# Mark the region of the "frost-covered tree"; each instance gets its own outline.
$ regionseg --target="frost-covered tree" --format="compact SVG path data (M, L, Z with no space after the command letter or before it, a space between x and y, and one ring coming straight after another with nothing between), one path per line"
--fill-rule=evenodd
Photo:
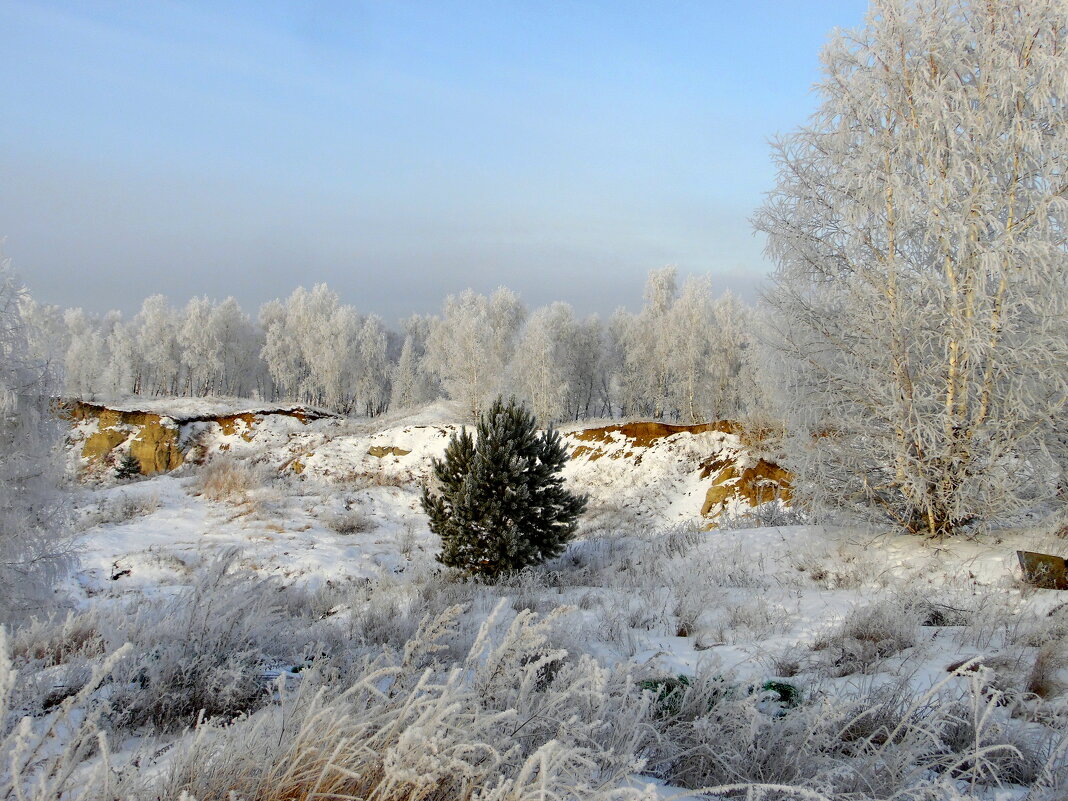
M405 335L396 364L392 365L392 374L390 384L390 409L409 409L429 402L439 396L437 384L427 371L426 358L426 340L430 333L431 318L418 314L414 314L404 321Z
M395 409L411 408L438 397L440 389L433 377L428 373L425 358L427 344L432 322L431 318L420 315L413 315L404 322L405 338L396 364L393 368L391 387L390 408Z
M163 395L175 395L179 393L182 370L181 352L178 340L178 332L181 324L179 313L170 306L163 295L157 294L146 299L135 319L135 324L143 369L141 388L142 394Z
M68 347L64 363L65 388L68 393L78 397L93 398L105 391L106 387L105 375L107 365L106 342L100 322L87 314L80 308L66 310L64 320L68 333Z
M717 339L714 323L711 283L707 277L692 277L685 282L679 296L671 307L662 336L669 346L666 367L670 375L669 396L673 407L678 409L682 422L692 424L705 422L710 416L709 409L718 409L718 405L712 397L712 375L714 368L713 342Z
M261 355L278 395L287 398L298 398L300 389L305 383L304 373L308 370L302 359L300 346L288 321L286 304L276 299L262 305L259 314L259 321L264 337L264 342Z
M385 409L389 395L388 336L382 321L374 316L363 318L353 307L341 304L338 296L323 283L309 291L300 286L286 301L272 301L261 308L260 319L263 330L262 357L272 380L283 397L332 408L347 413L360 406L367 414L377 414Z
M777 265L770 297L780 345L791 358L786 378L798 436L792 451L801 492L814 501L938 536L1014 510L1049 488L1053 466L1047 449L1064 415L1068 350L1065 232L1068 228L1068 6L1061 0L992 3L987 0L875 0L864 28L834 35L824 51L819 109L810 122L777 144L778 184L755 217Z
M623 349L623 368L621 378L623 401L628 413L649 416L659 419L664 417L669 401L671 343L668 334L669 318L677 293L677 270L672 266L649 272L645 290L645 304L641 312L626 325L620 333Z
M753 346L753 311L728 290L713 302L710 339L711 351L709 362L710 374L710 392L707 405L711 419L742 419L760 402L756 396L760 387L753 384L756 378L748 355Z
M265 368L259 355L263 347L262 334L233 297L228 297L212 309L210 320L214 340L219 344L220 350L215 360L216 374L211 383L219 394L231 396L243 396L262 395Z
M442 460L433 460L433 470L440 487L436 492L424 489L421 505L430 518L430 529L442 538L442 551L438 558L441 563L490 579L540 563L561 553L576 530L578 517L585 509L586 499L568 492L559 473L568 459L567 450L558 433L551 429L539 435L533 415L514 401L507 403L498 398L480 417L475 438L465 429L451 438Z
M529 317L519 337L510 369L512 385L518 397L528 405L539 425L547 426L561 419L565 413L568 397L575 379L569 346L574 342L577 327L572 309L568 304L558 302L548 306L537 309Z
M390 407L394 409L406 409L414 407L417 403L417 397L418 375L421 357L416 350L417 345L412 335L408 333L405 337L398 361L394 367L390 401Z
M623 416L636 414L633 396L637 394L636 382L632 381L627 367L626 348L634 322L634 316L628 313L625 308L620 307L615 310L608 323L605 333L603 358L605 366L604 375L607 379L601 388L602 404L601 415L613 416L617 412Z
M391 370L387 355L387 332L383 321L376 315L370 315L364 319L355 341L357 363L355 367L356 377L354 391L366 415L372 416L383 413L388 406L390 395L389 377Z
M569 328L569 337L564 344L569 370L568 393L566 401L566 410L569 417L576 420L598 413L603 415L612 413L607 391L609 382L608 363L605 357L605 332L597 315L592 315ZM602 411L606 404L608 411Z
M358 322L352 311L341 307L337 296L324 284L318 284L311 291L299 286L285 302L273 301L264 306L260 315L265 337L262 355L273 380L287 399L341 408L350 402L345 384L346 362L350 357Z
M458 402L467 413L476 418L488 400L498 393L505 376L505 369L511 357L518 331L525 317L525 311L517 296L507 288L501 288L488 298L469 289L457 296L451 295L446 298L442 316L434 322L427 340L425 363L429 372L437 377L449 398Z
M53 578L64 567L69 550L69 530L65 504L57 486L56 446L61 436L60 424L52 410L53 394L58 387L47 362L31 356L28 330L20 309L27 293L11 272L8 262L0 257L0 588L0 621L43 610L49 605Z
M123 323L121 319L115 319L105 342L107 354L107 363L104 373L104 385L108 394L116 397L131 393L135 394L141 392L141 378L143 370L141 353L137 345L136 333L130 324Z
M782 365L785 355L776 342L774 314L768 305L762 304L755 308L746 308L745 319L747 338L741 351L738 375L734 382L735 392L741 410L738 417L752 429L781 430L789 414L789 400L783 392L781 377L786 369ZM776 461L782 461L782 457L776 456Z
M221 353L223 346L212 323L213 303L206 297L193 297L185 307L176 335L184 377L184 395L201 396L215 394L215 381L222 365Z
M60 306L39 304L26 294L20 301L20 312L26 327L28 344L32 358L47 364L52 375L62 375L69 346L69 334L64 318L65 312Z

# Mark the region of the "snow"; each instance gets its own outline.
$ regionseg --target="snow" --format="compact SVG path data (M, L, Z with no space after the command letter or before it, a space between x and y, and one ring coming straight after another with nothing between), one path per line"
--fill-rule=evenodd
M641 447L615 430L591 440L576 429L563 433L569 449L586 448L564 468L567 484L591 500L576 541L549 571L499 591L542 612L566 604L564 636L570 650L589 653L604 665L632 665L643 676L716 675L736 686L758 686L771 679L787 680L808 699L858 695L877 687L902 687L917 695L939 685L964 694L971 678L951 676L948 666L973 657L996 668L1001 679L1021 687L1039 649L1025 633L1039 632L1064 601L1060 593L1029 588L1020 581L1015 549L1063 552L1063 543L1035 530L1008 531L942 542L845 527L802 525L711 531L699 513L709 481L699 468L711 458L743 464L752 458L737 435L720 432L672 434ZM199 461L237 465L252 482L213 500L204 490L205 467L189 461L174 473L119 484L108 472L97 471L78 494L83 526L81 562L68 587L83 608L179 593L217 555L234 552L236 568L313 591L368 582L388 582L400 598L436 569L437 539L429 530L418 500L432 463L461 425L453 407L439 405L382 420L318 419L304 423L291 416L262 413L229 429L205 419L185 424L182 435L196 439ZM846 669L838 665L859 642L842 644L843 626L877 608L906 611L924 603L969 611L970 624L911 626L908 645ZM468 615L484 615L487 602L468 608ZM92 425L82 422L72 448ZM1060 668L1056 678L1068 685L1068 673ZM985 796L1013 799L1015 791ZM670 796L672 788L658 787L657 794Z
M661 563L659 578L649 578L652 599L639 597L638 604L667 606L666 596L686 591L686 584L707 584L694 630L684 637L663 626L628 627L626 642L588 643L601 658L657 665L668 673L693 673L701 664L715 663L718 669L748 680L767 676L769 659L786 650L807 647L864 605L867 596L907 586L912 593L1000 591L1005 605L1047 609L1058 600L1039 590L1025 596L1015 575L1015 547L1029 547L1029 541L954 541L934 545L921 539L808 526L705 531L698 514L708 480L699 478L698 466L709 457L745 459L744 451L736 435L715 432L672 435L643 448L614 432L602 441L589 443L572 431L564 436L570 447L595 446L601 455L576 457L564 470L569 486L590 496L590 508L572 552L594 549L619 526L642 532L653 543L675 531L688 540L676 556L655 551L655 544L638 543ZM127 485L87 488L83 505L104 504L119 495L150 496L157 507L133 519L95 524L84 531L82 565L74 580L80 596L129 596L184 585L193 569L215 554L235 549L239 564L254 572L312 586L392 575L432 566L436 543L419 506L420 489L458 424L427 422L435 408L378 428L373 421L316 420L306 424L284 415L265 415L249 429L240 424L228 435L218 425L200 423L206 459L226 457L261 466L264 483L231 499L214 501L197 494L195 467ZM936 628L899 665L917 686L930 685L952 660L969 656ZM355 514L362 530L339 534L337 520ZM563 591L560 602L573 602L584 590ZM580 628L597 617L582 611Z

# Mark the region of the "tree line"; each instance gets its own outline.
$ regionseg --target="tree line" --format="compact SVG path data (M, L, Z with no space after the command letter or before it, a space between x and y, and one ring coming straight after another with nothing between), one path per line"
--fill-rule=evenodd
M640 416L694 423L751 414L760 396L753 360L756 311L728 292L715 298L709 277L690 277L680 286L675 268L650 271L643 306L636 314L620 309L604 322L596 314L581 319L568 303L558 302L529 311L514 292L502 287L488 296L470 290L446 297L440 314L409 316L400 333L390 330L377 315L360 313L324 284L296 289L288 298L263 304L254 320L232 297L219 302L195 296L183 307L172 306L162 294L149 297L130 321L116 311L95 317L81 310L41 305L24 296L22 307L34 355L59 369L65 394L86 399L131 396L234 396L308 403L348 414L378 415L389 409L412 408L443 398L456 401L473 420L491 399L504 393L524 401L542 425L593 417Z

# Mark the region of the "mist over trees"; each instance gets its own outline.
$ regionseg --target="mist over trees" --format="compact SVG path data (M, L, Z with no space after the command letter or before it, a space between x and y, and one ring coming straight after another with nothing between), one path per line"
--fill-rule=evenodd
M378 415L387 410L412 408L440 399L454 400L473 420L498 395L514 396L529 407L541 425L594 417L645 416L689 423L746 415L749 406L737 388L753 384L750 367L756 313L728 293L716 299L709 279L693 277L679 289L674 268L651 271L642 308L636 315L620 308L606 325L595 314L582 319L563 301L529 311L516 294L504 287L487 296L469 290L445 298L440 315L414 315L403 322L403 334L390 331L381 319L346 304L324 284L294 290L287 298L264 303L254 319L232 298L217 301L198 296L179 309L160 294L147 298L131 321L114 311L101 316L40 305L26 297L20 301L31 353L62 376L62 394L91 399L131 396L224 396L307 403L347 414Z

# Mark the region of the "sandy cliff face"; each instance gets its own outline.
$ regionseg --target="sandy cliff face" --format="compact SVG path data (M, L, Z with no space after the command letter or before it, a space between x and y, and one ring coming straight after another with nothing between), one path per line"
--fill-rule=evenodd
M279 415L305 422L325 416L322 412L297 406L265 405L261 408L235 408L216 402L198 404L178 398L172 403L162 400L108 404L83 401L70 401L62 404L62 412L74 423L71 439L90 471L108 469L116 460L119 453L129 453L137 459L143 474L150 475L171 471L181 466L200 437L214 426L224 436L238 436L250 442L256 427L266 416Z

